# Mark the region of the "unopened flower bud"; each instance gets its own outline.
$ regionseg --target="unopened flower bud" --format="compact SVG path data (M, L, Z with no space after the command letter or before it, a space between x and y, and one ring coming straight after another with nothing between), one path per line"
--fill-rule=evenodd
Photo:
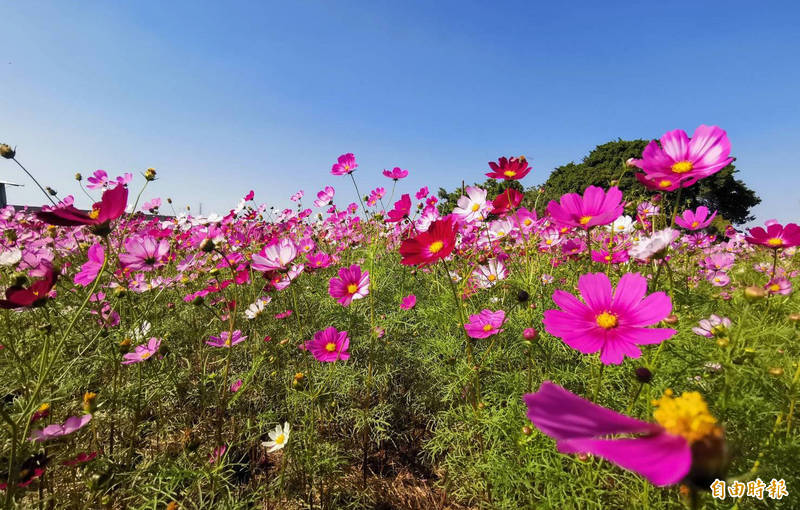
M58 195L57 191L52 188L48 186L45 187L45 188L49 195L54 196Z
M532 434L532 430L531 427L527 426L523 426L522 429L522 433L527 436L531 435Z
M530 298L530 296L528 292L524 290L519 290L517 294L517 299L520 303L527 302Z
M76 173L74 177L76 181L82 181L82 174L80 173Z
M479 402L477 406L479 410L480 409L484 409L485 407L485 403L483 402Z
M202 240L199 246L201 250L202 251L208 253L214 251L215 247L215 245L212 239L207 238Z
M759 286L749 286L745 288L744 293L745 296L748 300L753 301L759 300L764 298L767 294L765 289Z
M84 393L83 400L83 407L84 413L91 414L95 412L97 406L96 403L97 394L93 392L88 391Z
M636 166L634 163L635 162L635 158L628 158L625 163L626 166L630 168L632 168Z
M726 347L729 343L729 338L725 337L721 337L717 338L716 342L719 347Z
M673 325L678 323L679 320L677 315L673 314L669 314L663 321L667 324Z
M156 174L156 170L153 168L149 168L144 172L144 176L147 181L151 181L155 180Z
M166 198L168 204L172 204L172 199L168 197L167 200Z
M784 371L782 367L770 367L767 371L770 375L775 376L779 376L783 375Z
M618 186L619 182L618 180L614 179L609 182L610 186Z
M795 322L800 322L800 313L790 313L788 317L789 320Z
M15 156L15 150L10 147L9 145L5 144L0 144L0 156L7 159L13 159Z
M653 374L649 369L645 367L639 367L635 369L635 375L638 381L644 384L652 382Z
M526 340L531 341L535 340L538 336L538 332L536 329L532 328L525 328L523 332L523 336Z

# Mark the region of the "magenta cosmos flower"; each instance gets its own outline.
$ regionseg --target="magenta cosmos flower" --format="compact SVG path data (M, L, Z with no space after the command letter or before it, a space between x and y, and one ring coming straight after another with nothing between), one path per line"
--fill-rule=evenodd
M80 416L73 416L69 418L62 424L51 424L40 430L34 430L30 438L31 441L44 441L70 434L87 425L92 418L92 414L87 414Z
M352 173L358 166L355 161L354 153L347 153L338 157L337 163L332 166L331 173L338 176Z
M95 244L88 249L88 261L81 266L81 270L74 276L74 283L83 286L88 286L95 280L105 260L105 254L102 244Z
M749 243L761 245L773 249L786 248L800 245L800 227L794 223L790 223L784 226L774 223L767 226L766 230L762 227L756 227L749 230L750 235L745 238Z
M338 278L331 278L329 282L329 294L341 304L346 307L354 300L361 299L369 294L369 271L362 272L359 265L353 265L348 268L340 268Z
M252 254L252 262L251 266L255 270L264 272L268 271L285 270L290 263L297 257L297 247L291 239L283 238L273 242L266 246L257 254Z
M623 213L622 192L616 187L611 187L606 194L601 187L588 186L582 197L576 193L568 193L563 195L559 202L550 201L547 207L547 212L558 224L588 229L594 226L610 224Z
M505 320L505 313L502 309L495 312L485 309L478 314L469 315L469 323L464 325L464 327L469 337L476 339L480 339L495 335L503 331L501 328Z
M148 344L139 345L135 347L134 352L127 353L123 356L124 360L121 364L131 364L145 361L158 352L162 340L154 337L149 339Z
M708 227L715 217L717 213L716 211L708 217L709 211L705 206L699 206L696 211L686 210L681 215L675 217L675 223L685 229L694 231Z
M409 173L407 170L400 169L399 167L394 167L391 171L383 169L383 175L396 181L403 178L407 177Z
M614 291L607 276L602 273L583 274L578 281L578 287L584 302L568 292L556 290L553 295L553 301L562 309L545 311L543 322L548 333L561 338L569 346L585 354L600 352L600 359L605 364L620 364L626 355L632 358L640 358L641 352L637 345L660 343L676 334L676 330L668 328L647 329L647 326L656 324L668 316L672 309L670 298L664 292L656 292L645 297L648 280L636 272L623 275Z
M404 310L410 310L415 306L416 302L416 297L413 293L401 299L400 308Z
M318 207L324 207L330 203L334 199L335 192L334 188L330 186L325 186L325 188L317 193L317 198L314 202L314 205Z
M91 211L87 213L77 209L69 202L65 200L55 207L44 207L36 215L39 220L52 225L63 226L74 226L87 225L93 228L93 231L99 235L104 235L110 232L108 225L111 221L119 217L124 213L127 202L128 192L127 188L121 184L104 192L101 197L101 201L93 204Z
M403 194L400 200L395 203L393 209L387 213L388 218L384 221L388 223L399 222L409 217L411 206L410 194Z
M492 162L488 163L492 171L486 174L487 177L506 180L518 180L524 178L531 170L524 155L518 158L514 157L509 158L503 157L499 158L498 163Z
M206 344L214 347L229 348L247 339L247 336L244 336L240 330L236 330L231 333L227 331L221 332L219 336L210 336Z
M653 139L643 151L642 158L631 160L631 164L645 171L643 179L655 185L658 189L669 190L691 186L699 179L707 177L719 171L732 162L733 158L729 156L731 145L725 131L716 126L701 125L695 131L690 140L684 130L675 130L668 132L661 137L660 144Z
M127 253L123 253L119 255L119 259L123 267L132 270L149 271L155 268L162 266L169 251L170 244L168 240L163 239L159 241L150 236L134 236L125 240L124 246Z
M347 351L349 344L349 339L346 331L337 331L335 327L330 327L324 330L320 331L314 334L314 339L304 343L304 347L311 352L316 360L322 362L334 362L340 360L348 360L350 355Z
M653 415L658 423L649 423L626 416L586 400L549 381L544 381L536 393L523 395L523 399L528 409L527 414L532 423L544 433L557 441L558 450L562 453L591 453L638 474L658 486L676 484L688 477L695 478L702 470L701 466L692 472L693 444L698 443L701 447L723 443L722 432L699 393L690 391L674 399L669 389L659 401Z

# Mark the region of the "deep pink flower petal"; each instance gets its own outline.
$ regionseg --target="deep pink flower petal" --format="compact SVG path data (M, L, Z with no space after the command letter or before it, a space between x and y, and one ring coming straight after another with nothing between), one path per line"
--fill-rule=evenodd
M593 312L600 313L609 309L612 297L612 289L610 281L604 273L589 273L580 276L578 282L578 287L583 298L587 305L591 308Z

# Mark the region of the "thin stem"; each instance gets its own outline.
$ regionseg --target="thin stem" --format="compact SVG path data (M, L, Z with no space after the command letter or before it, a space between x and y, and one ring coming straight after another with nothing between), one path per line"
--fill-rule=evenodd
M16 162L19 167L28 175L45 195L51 203L52 203L55 207L56 203L50 195L41 185L31 173L15 158L12 158L14 162Z
M348 175L350 176L353 183L360 203L366 219L367 213L366 208L364 205L360 192L358 188L352 172L349 172Z

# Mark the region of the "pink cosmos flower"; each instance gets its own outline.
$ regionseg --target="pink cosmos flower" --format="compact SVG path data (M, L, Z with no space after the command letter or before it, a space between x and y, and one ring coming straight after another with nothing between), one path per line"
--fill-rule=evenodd
M675 223L680 226L688 230L698 230L703 229L709 226L717 214L716 210L710 217L708 216L709 210L704 206L700 206L694 212L690 210L685 210L681 215L675 217Z
M222 348L229 348L247 339L247 336L244 336L240 330L234 330L232 334L227 331L222 331L218 337L214 336L210 336L206 344L210 346Z
M411 200L409 194L403 194L400 200L395 203L393 209L387 213L388 217L385 221L389 223L399 222L408 217L410 213L411 205Z
M331 174L339 176L342 175L351 174L358 166L355 161L355 156L351 153L347 153L338 157L337 163L333 165L331 170Z
M127 353L123 356L124 360L121 364L131 364L145 361L158 352L162 340L154 337L149 339L148 344L139 345L135 347L134 352Z
M700 320L697 327L693 327L692 330L695 334L709 338L713 338L716 336L722 336L726 335L732 323L730 319L726 317L721 317L713 313L709 318Z
M670 228L666 228L655 232L652 236L643 238L628 250L630 257L643 261L662 254L671 246L671 244L679 235L678 231Z
M375 205L375 204L385 196L386 192L385 188L381 187L377 187L376 189L372 190L367 198L367 204L371 206Z
M314 205L319 208L327 206L333 200L335 193L334 188L330 186L326 186L323 190L317 193L317 198L314 202Z
M787 248L800 245L800 228L797 224L791 223L784 226L777 223L768 224L766 231L763 227L756 227L748 230L750 235L745 238L749 243L764 246L772 249Z
M142 206L142 211L147 211L152 213L156 213L161 206L162 202L161 198L155 198L150 201L145 202Z
M238 379L231 384L230 389L231 392L234 393L238 392L242 385L243 385L243 381L240 379Z
M74 458L63 461L62 464L70 467L85 463L95 459L98 455L97 450L92 452L82 452L75 456Z
M292 310L287 310L274 315L275 319L284 319L289 317L293 314Z
M332 262L331 257L326 253L322 252L318 252L313 254L307 254L306 256L309 267L318 269L329 267Z
M775 295L773 294L787 295L792 292L792 287L791 283L787 278L783 277L779 277L773 279L769 282L764 287L768 294Z
M257 254L253 254L251 267L255 270L260 271L277 271L286 270L289 263L290 263L297 257L297 247L291 239L283 238L266 246Z
M415 195L416 199L420 200L424 198L429 194L429 190L427 186L424 186L418 190Z
M344 267L339 270L339 277L331 278L329 282L329 295L335 299L344 306L348 306L353 300L361 299L369 294L369 271L362 272L359 265L353 265L348 268Z
M467 186L465 190L466 195L460 197L457 203L457 207L453 209L453 215L465 222L472 222L478 220L483 220L492 208L491 203L487 202L487 191L481 188L473 186Z
M524 178L531 170L525 157L521 155L519 158L515 157L508 158L504 157L499 158L498 163L492 162L488 163L492 171L486 174L487 177L496 179L511 180L518 180Z
M509 188L496 196L492 203L492 212L496 215L503 215L517 208L525 196L520 192L511 188Z
M716 126L701 125L695 131L690 140L684 130L675 130L668 132L661 137L660 144L653 139L643 151L642 158L630 161L633 165L643 170L645 174L640 180L644 179L653 184L659 189L667 190L690 186L698 180L709 176L719 171L733 161L729 154L732 147L725 131Z
M707 281L709 281L713 286L718 287L724 287L730 283L730 278L725 271L710 271L706 276Z
M214 449L209 458L209 463L211 464L218 463L223 457L227 451L227 447L225 444L221 446Z
M629 260L628 252L623 249L620 250L616 249L610 251L604 249L600 250L593 250L591 253L591 257L593 261L607 264L618 264L626 262Z
M301 200L304 195L304 191L300 189L297 193L293 194L290 198L291 201L297 202Z
M531 422L545 434L555 439L560 453L590 453L639 474L658 486L677 484L690 472L692 460L691 447L687 440L680 436L668 433L663 426L634 419L588 401L549 381L544 381L537 392L524 395L523 399L528 409L527 415ZM611 437L623 434L630 437Z
M547 207L547 211L558 224L582 228L586 230L597 225L605 225L611 223L623 213L622 192L616 187L611 187L606 194L601 187L588 186L582 197L576 193L567 193L561 197L560 202L550 201Z
M350 355L347 351L349 344L349 338L346 331L337 331L335 327L330 327L324 330L320 331L314 334L314 339L304 343L304 347L311 352L316 360L322 362L334 362L340 360L348 360Z
M504 331L501 327L505 320L505 313L502 309L495 312L485 309L478 314L469 315L469 323L464 325L464 327L469 337L477 339L487 338Z
M165 239L158 241L153 237L148 236L134 236L125 240L124 245L127 252L119 255L119 259L123 267L131 270L148 271L164 265L170 246L170 242Z
M103 170L96 170L93 175L87 178L88 183L87 186L88 189L97 189L105 187L109 181L107 172Z
M479 288L489 288L508 277L508 271L504 263L498 259L491 259L484 265L479 265L473 272L473 276Z
M561 339L569 346L585 354L600 352L600 359L605 364L620 364L626 355L632 358L640 358L641 352L637 345L660 343L676 334L676 330L668 328L647 329L647 326L657 324L672 312L671 299L664 292L656 292L645 297L647 289L647 279L637 273L628 273L622 276L614 292L607 276L601 272L581 275L577 284L584 302L564 290L556 290L552 297L561 310L545 310L543 322L548 333Z
M404 310L410 310L415 306L416 302L416 297L413 293L401 299L400 308Z
M90 247L88 251L88 261L81 266L81 270L74 276L74 283L85 287L91 284L96 278L102 266L105 259L105 255L103 245L98 243Z
M403 178L407 177L409 173L407 170L400 169L399 167L394 167L391 171L383 169L383 175L396 181Z
M29 440L41 442L70 434L87 425L92 418L92 414L86 414L81 416L73 416L69 418L62 424L51 424L42 429L33 431Z

